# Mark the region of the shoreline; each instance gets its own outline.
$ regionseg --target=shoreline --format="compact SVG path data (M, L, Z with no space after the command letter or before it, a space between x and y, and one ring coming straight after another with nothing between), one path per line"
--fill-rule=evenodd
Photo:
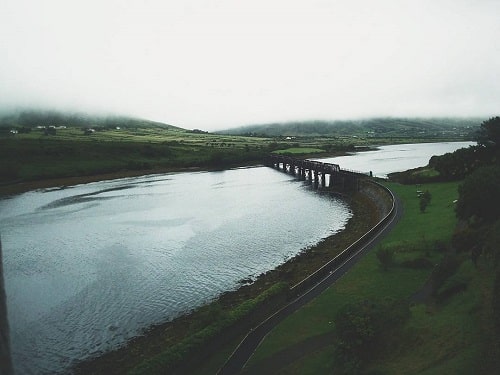
M212 301L171 320L147 328L144 333L131 339L118 348L87 359L75 364L71 369L74 374L120 374L125 373L146 358L153 356L166 347L173 345L187 335L191 325L203 316L203 309L216 302L227 308L234 306L258 295L275 283L284 281L291 285L297 283L316 270L368 231L378 220L379 210L368 196L361 194L355 194L346 198L353 214L343 230L321 240L315 245L304 249L296 256L274 269L262 274L252 283L247 285L243 284L235 290L225 292Z
M63 177L17 182L0 185L0 198L24 193L36 190L62 187L66 187L89 183L120 179L124 178L145 176L154 174L190 172L197 172L207 170L200 168L167 168L163 169L139 170L135 171L131 170L126 170L102 174L79 176Z
M121 374L128 371L143 360L156 354L165 347L172 345L185 337L191 325L199 319L200 310L215 302L221 303L225 307L229 308L256 296L277 282L284 281L292 285L300 281L313 272L368 231L377 222L378 210L372 199L362 194L356 194L352 196L344 196L353 213L343 230L321 240L315 245L304 249L296 256L274 269L262 274L251 284L245 284L244 279L237 289L225 292L218 297L196 309L187 312L171 320L148 327L139 335L128 340L119 348L99 354L76 363L67 369L76 374ZM123 171L105 174L40 180L0 186L0 199L34 190L73 186L81 184L95 182L165 173L198 172L208 170L201 168L183 168L171 169L156 169L144 171Z

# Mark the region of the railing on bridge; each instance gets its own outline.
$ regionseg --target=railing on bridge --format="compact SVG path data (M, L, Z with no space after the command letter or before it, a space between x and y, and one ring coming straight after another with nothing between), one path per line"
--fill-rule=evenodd
M304 159L300 159L281 155L271 154L267 156L266 164L270 167L280 169L287 173L294 175L298 175L301 180L304 180L312 184L316 187L329 188L337 190L348 190L350 191L359 189L359 179L367 177L368 174L363 173L340 168L339 164L328 163Z

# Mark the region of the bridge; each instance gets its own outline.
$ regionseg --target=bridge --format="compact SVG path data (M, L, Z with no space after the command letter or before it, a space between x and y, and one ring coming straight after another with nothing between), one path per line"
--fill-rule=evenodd
M339 164L335 164L296 158L288 156L276 154L269 154L265 162L267 166L281 170L311 184L316 188L320 188L347 191L355 191L359 190L359 182L361 178L366 178L368 174L340 168Z

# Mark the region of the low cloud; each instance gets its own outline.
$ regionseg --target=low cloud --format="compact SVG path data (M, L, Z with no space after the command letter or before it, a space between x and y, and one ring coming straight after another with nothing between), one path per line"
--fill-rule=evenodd
M0 108L30 107L125 114L166 122L188 128L218 129L252 123L309 119L333 119L381 116L487 116L498 114L500 99L500 52L498 48L500 3L493 1L324 1L266 1L238 2L226 0L210 2L200 0L128 2L118 1L4 0L0 17Z

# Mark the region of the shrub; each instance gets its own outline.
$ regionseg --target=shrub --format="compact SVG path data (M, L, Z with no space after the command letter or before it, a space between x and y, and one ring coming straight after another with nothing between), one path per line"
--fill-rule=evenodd
M436 266L431 275L433 288L433 294L436 296L439 290L443 285L449 277L450 277L455 273L458 268L460 264L460 260L455 256L447 256Z
M390 334L401 327L408 319L410 315L409 305L407 301L398 301L391 299L382 299L384 300L372 301L367 300L347 305L338 312L335 317L335 324L338 341L335 351L335 356L341 373L350 374L355 374L360 372L363 366L363 362L372 357L376 346L385 339Z
M376 255L377 257L380 262L381 266L384 271L388 270L391 265L393 264L394 260L394 250L391 248L385 248L381 247L377 250Z
M480 168L466 177L463 183L459 188L459 197L456 209L457 217L463 219L468 219L474 216L483 219L488 222L492 222L496 220L500 217L500 211L496 208L500 207L500 167L496 165Z
M452 245L454 249L458 252L465 252L470 251L477 245L481 238L480 234L481 234L479 230L471 227L466 228L462 229L455 232L452 237Z
M427 190L419 196L420 200L419 204L420 208L421 213L425 212L426 209L429 204L430 204L431 200L431 193Z
M403 261L399 264L403 267L414 269L421 269L432 268L433 264L429 259L420 257L415 259Z

